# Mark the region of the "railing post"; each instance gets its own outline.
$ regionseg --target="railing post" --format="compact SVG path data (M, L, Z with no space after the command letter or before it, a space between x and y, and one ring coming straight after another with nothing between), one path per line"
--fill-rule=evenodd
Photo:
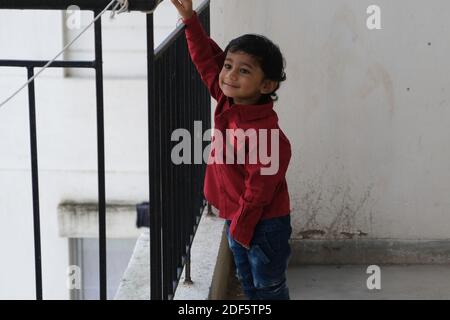
M103 70L102 66L103 62L102 55L102 38L101 17L94 23L95 43L95 60L96 82L97 125L97 139L98 161L98 190L99 234L99 254L100 300L107 300L107 295L106 244L106 216L105 183L105 163L104 140L104 112L103 89ZM94 16L98 15L100 12L95 11Z
M35 266L36 300L42 300L42 276L41 253L40 221L39 194L37 147L36 119L35 100L35 93L34 80L28 84L29 106L30 139L31 155L32 183L33 207L34 244L35 256ZM34 76L33 67L27 67L27 71L28 79L30 79Z
M185 277L184 284L188 284L189 285L193 284L193 282L191 278L191 266L190 251L190 247L187 253L185 269Z
M159 105L156 104L155 89L155 74L156 70L155 66L154 45L153 18L153 14L147 14L146 24L147 34L147 65L148 87L148 117L149 171L149 192L150 234L150 277L151 289L150 296L151 300L162 300L162 269L161 232L161 174L160 167L161 169L160 118L160 114Z
M212 207L210 203L208 203L207 206L207 216L214 216L213 212L212 211Z

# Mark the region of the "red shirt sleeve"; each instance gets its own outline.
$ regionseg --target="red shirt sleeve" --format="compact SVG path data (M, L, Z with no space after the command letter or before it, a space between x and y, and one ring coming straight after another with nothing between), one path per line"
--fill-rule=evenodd
M230 233L233 238L241 244L249 248L256 225L260 221L264 207L270 204L276 191L281 185L284 182L291 155L290 147L283 143L280 134L278 130L278 137L275 137L273 142L278 144L278 146L271 146L271 130L267 129L267 148L268 152L262 152L268 155L272 161L267 164L262 163L259 157L254 165L250 163L249 158L250 152L259 153L258 149L261 147L260 135L256 135L258 143L254 146L250 146L249 151L246 155L244 169L245 167L245 191L239 200L239 212L233 219L230 226ZM274 157L279 158L273 162Z
M208 36L201 24L195 11L194 10L194 15L190 18L183 21L186 26L185 32L188 46L191 58L199 73L203 81L208 88L211 95L214 99L219 100L220 95L223 94L219 86L219 74L223 66L225 58L223 50Z

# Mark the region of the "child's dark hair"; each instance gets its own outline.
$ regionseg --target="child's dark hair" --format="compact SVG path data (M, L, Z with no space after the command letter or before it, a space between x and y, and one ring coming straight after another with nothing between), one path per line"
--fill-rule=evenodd
M235 53L239 52L243 52L252 56L258 61L266 79L274 80L278 82L276 89L271 93L263 96L261 101L277 101L278 99L276 92L279 88L281 82L286 80L286 75L284 71L285 65L285 60L278 46L264 36L255 34L246 34L231 41L225 49L225 55L229 52Z

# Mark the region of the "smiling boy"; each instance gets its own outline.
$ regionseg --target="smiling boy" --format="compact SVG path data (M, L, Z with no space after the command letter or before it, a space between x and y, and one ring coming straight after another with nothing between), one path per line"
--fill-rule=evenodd
M286 79L284 68L284 59L278 47L263 35L247 34L231 41L224 51L207 35L192 7L192 0L171 0L181 16L186 27L186 37L191 58L211 95L217 102L214 117L214 128L224 134L213 137L225 136L225 130L261 130L276 131L278 140L264 139L258 134L254 143L249 145L246 151L244 164L208 162L205 178L204 189L205 199L219 210L219 216L225 219L228 244L233 254L238 276L246 296L250 299L289 299L289 292L286 282L286 269L291 252L289 241L292 230L290 222L290 203L286 177L286 173L291 156L291 147L288 139L279 127L277 114L273 109L274 102L278 98L276 93L282 81ZM270 154L278 158L278 170L273 174L267 175L260 173L269 165L259 160L255 163L248 161L253 151L262 147L277 154ZM210 157L214 158L216 154L213 148Z

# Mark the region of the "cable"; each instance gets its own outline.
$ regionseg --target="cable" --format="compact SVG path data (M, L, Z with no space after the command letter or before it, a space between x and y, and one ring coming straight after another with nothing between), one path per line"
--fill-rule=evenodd
M31 78L23 85L17 90L9 97L0 103L0 108L6 104L25 88L37 77L46 69L63 53L89 29L115 2L117 2L113 9L112 8L111 18L114 18L115 14L119 14L126 11L129 11L129 5L128 0L112 0L105 8L105 9L96 16L81 32L56 55L53 59L49 61ZM155 8L152 10L145 13L151 14L155 11L157 7L163 0L157 0Z

